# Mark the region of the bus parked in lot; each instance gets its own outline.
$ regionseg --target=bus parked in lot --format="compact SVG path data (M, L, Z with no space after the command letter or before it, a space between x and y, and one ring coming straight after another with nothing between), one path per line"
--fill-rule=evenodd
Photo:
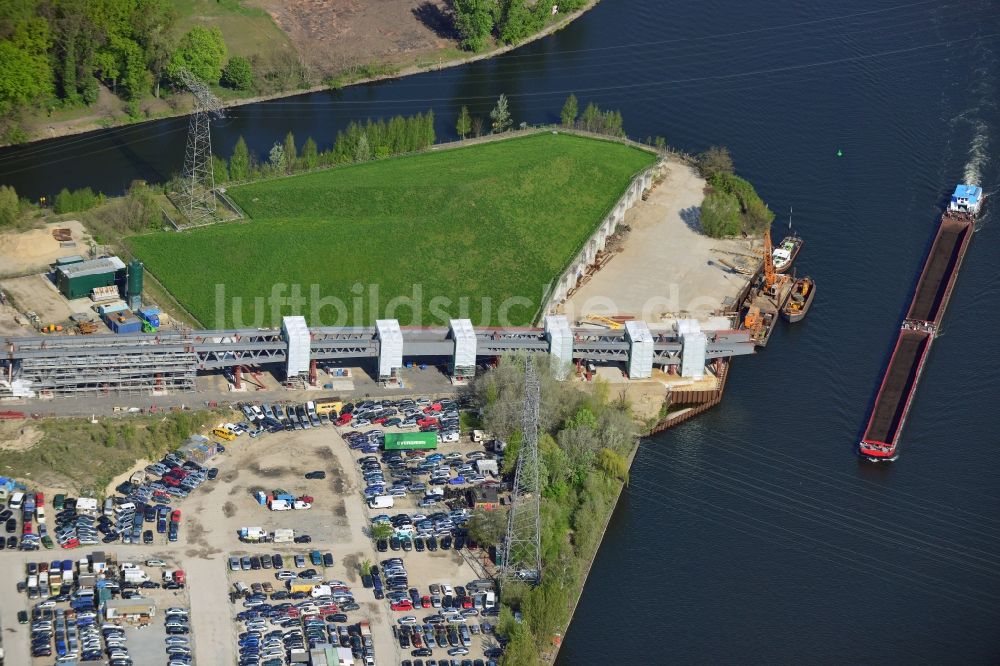
M315 412L320 416L327 415L332 413L339 414L343 407L344 403L340 398L327 398L325 399L320 399L315 401Z

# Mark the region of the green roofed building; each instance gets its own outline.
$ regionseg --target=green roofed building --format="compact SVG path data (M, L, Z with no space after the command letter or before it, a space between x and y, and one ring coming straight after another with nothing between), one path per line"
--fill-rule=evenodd
M418 432L414 433L386 433L384 447L386 451L403 450L413 450L436 449L438 442L437 432Z
M126 268L123 262L116 256L112 256L88 261L84 261L68 264L57 265L55 271L57 284L60 291L68 300L90 296L94 288L116 285L124 285L126 273Z

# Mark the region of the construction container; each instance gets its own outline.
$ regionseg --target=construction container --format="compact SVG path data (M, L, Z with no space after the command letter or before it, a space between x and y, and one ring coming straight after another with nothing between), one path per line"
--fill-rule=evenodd
M264 492L260 491L256 491L254 494L255 499L258 503L258 504L263 506L267 504L268 499Z
M142 331L143 324L141 320L137 317L129 310L123 310L123 311L112 313L104 317L105 322L114 333L123 334L138 333Z
M116 301L118 302L103 304L98 306L97 310L100 316L105 317L103 316L123 311L128 309L126 305L123 301Z
M85 261L83 257L79 255L71 255L69 256L63 257L56 260L55 265L56 267L72 265L73 264L81 263Z
M68 299L88 297L95 288L121 284L125 274L125 264L117 257L107 257L105 258L56 266L56 283L61 293Z

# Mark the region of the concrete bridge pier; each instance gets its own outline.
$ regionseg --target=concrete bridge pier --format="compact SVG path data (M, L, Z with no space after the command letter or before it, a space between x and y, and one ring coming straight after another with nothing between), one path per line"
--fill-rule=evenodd
M573 333L566 317L562 315L550 315L545 317L545 336L549 344L550 359L554 373L557 379L564 380L568 377L573 361Z
M396 379L397 372L403 365L403 339L398 320L376 320L376 337L379 342L378 361L378 380L384 382Z

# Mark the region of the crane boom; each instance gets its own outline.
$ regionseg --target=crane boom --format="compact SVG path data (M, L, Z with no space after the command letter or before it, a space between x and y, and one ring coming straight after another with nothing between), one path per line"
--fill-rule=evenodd
M773 247L769 228L764 231L764 254L763 258L764 278L764 288L766 292L770 292L776 281L777 277L773 262Z

